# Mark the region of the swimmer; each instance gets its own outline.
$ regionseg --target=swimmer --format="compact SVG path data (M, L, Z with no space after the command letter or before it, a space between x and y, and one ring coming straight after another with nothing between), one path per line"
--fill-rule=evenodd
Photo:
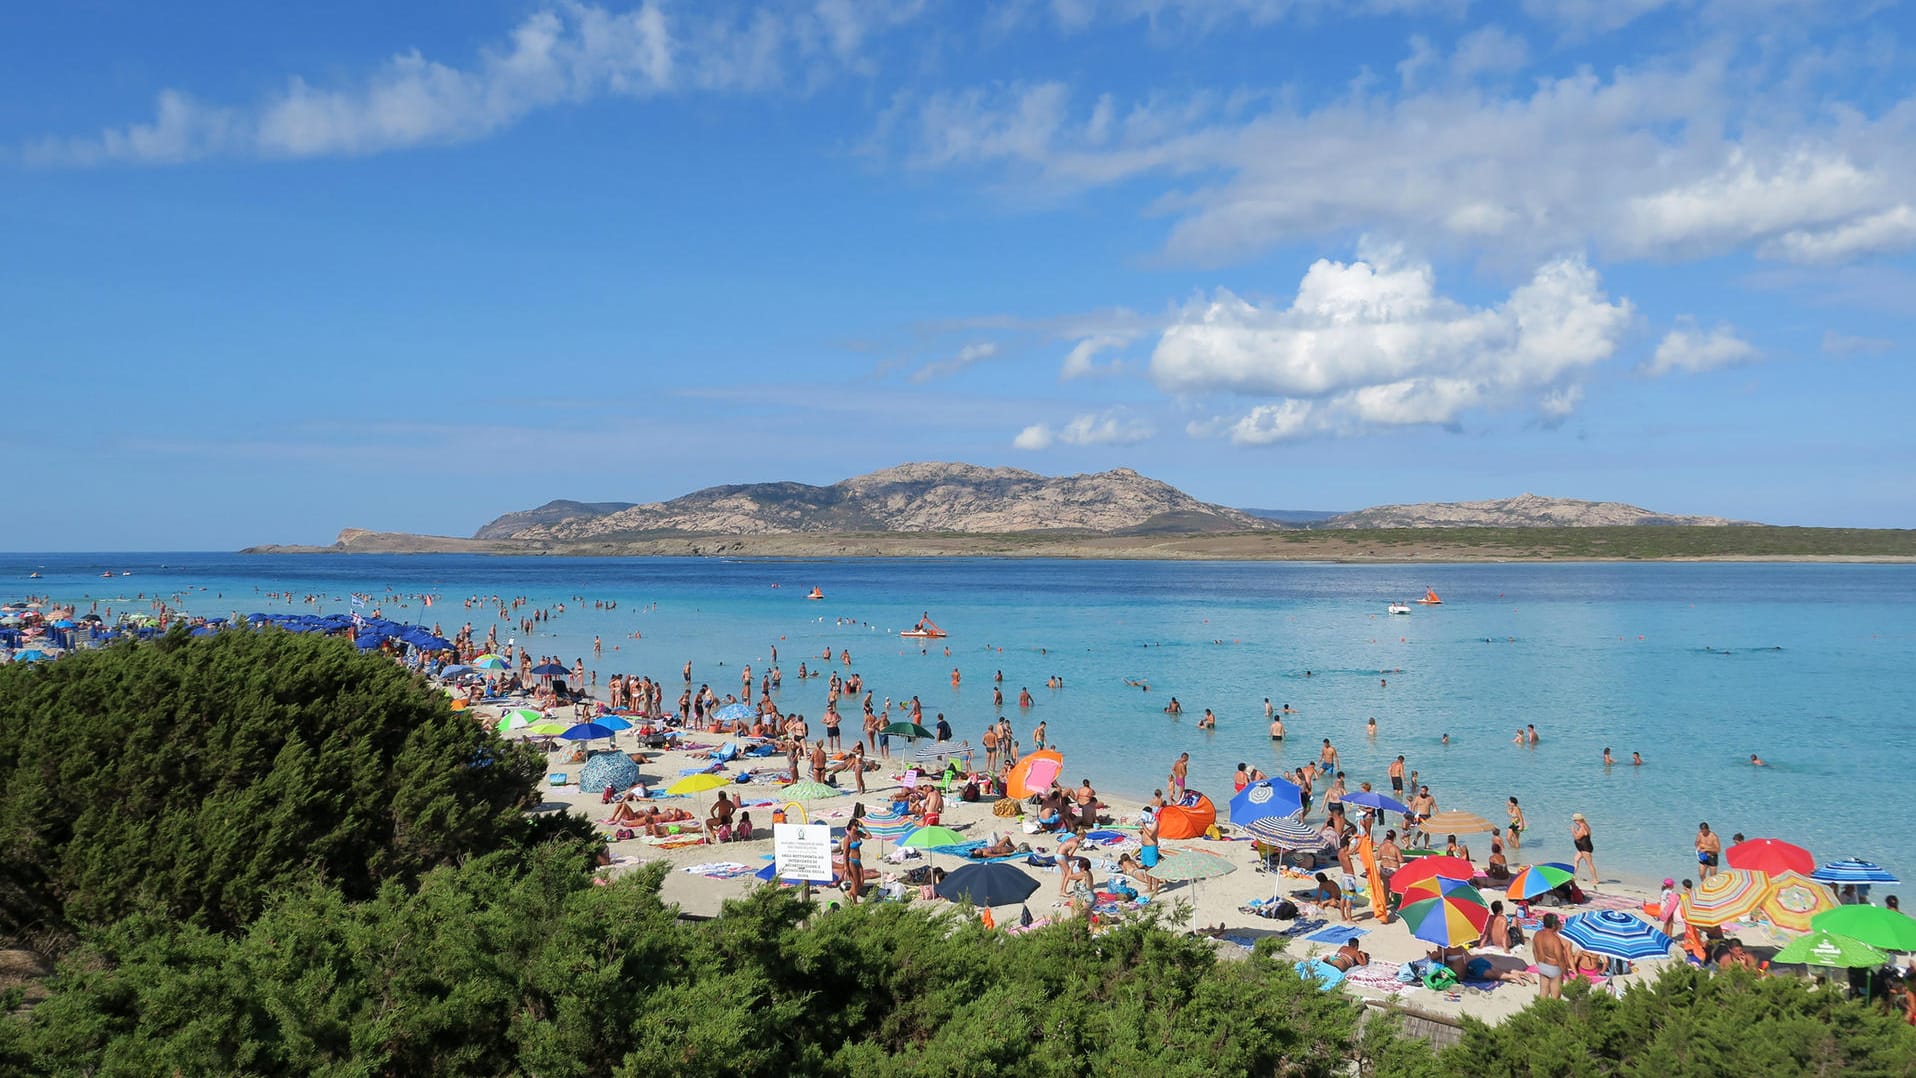
M1756 754L1751 754L1750 759L1751 765L1758 767L1767 766L1766 762Z
M1613 766L1615 761L1610 748L1607 746L1603 749L1602 760L1605 767Z
M1448 745L1450 741L1447 731L1441 735L1440 743L1444 745Z
M1197 725L1201 729L1215 729L1216 725L1216 721L1212 709L1206 708Z
M1633 766L1642 766L1644 762L1639 752L1633 751L1631 762Z
M1283 741L1285 734L1285 728L1281 718L1275 718L1271 723L1269 729L1269 735L1271 740L1276 741Z
M1375 717L1370 717L1367 722L1366 729L1367 737L1371 738L1375 738L1377 733L1377 723Z

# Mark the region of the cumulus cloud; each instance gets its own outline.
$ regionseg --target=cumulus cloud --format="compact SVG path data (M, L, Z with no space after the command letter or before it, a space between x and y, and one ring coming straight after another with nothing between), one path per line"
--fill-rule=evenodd
M1758 357L1757 349L1738 336L1733 328L1725 323L1706 332L1687 322L1664 336L1644 370L1650 376L1659 376L1675 372L1697 373L1750 362Z
M1013 439L1013 447L1026 450L1046 449L1055 442L1077 446L1128 445L1147 440L1155 434L1154 427L1121 408L1113 408L1102 412L1080 414L1055 431L1050 426L1041 423L1026 427Z
M25 148L26 160L47 165L82 165L112 162L171 164L226 154L281 158L361 154L478 139L517 123L536 110L605 97L646 97L691 90L750 92L783 85L795 63L811 77L822 69L858 68L857 51L868 35L915 17L924 4L856 5L844 0L819 0L811 8L759 9L738 18L707 13L670 15L654 0L622 12L574 0L561 0L527 16L498 43L461 66L431 59L414 50L398 53L364 78L322 87L295 76L278 92L248 106L213 106L171 89L159 94L154 120L107 128L92 137L44 139Z
M920 384L936 379L951 376L979 362L996 356L1000 350L999 345L994 342L977 342L963 346L952 356L926 364L913 372L909 380Z
M1060 380L1068 380L1091 375L1113 372L1118 369L1118 363L1112 363L1100 366L1095 363L1095 358L1099 353L1121 347L1132 339L1131 334L1098 334L1081 339L1071 348L1061 366Z
M1150 375L1161 389L1185 396L1223 394L1281 398L1255 407L1234 422L1219 422L1200 429L1225 430L1240 444L1263 444L1317 433L1385 426L1455 423L1466 411L1530 406L1555 417L1575 406L1579 376L1613 355L1634 318L1628 301L1610 302L1596 272L1578 258L1548 262L1494 307L1471 308L1438 294L1432 267L1388 248L1349 263L1321 260L1310 266L1289 306L1259 306L1223 289L1190 305L1159 339L1150 363Z

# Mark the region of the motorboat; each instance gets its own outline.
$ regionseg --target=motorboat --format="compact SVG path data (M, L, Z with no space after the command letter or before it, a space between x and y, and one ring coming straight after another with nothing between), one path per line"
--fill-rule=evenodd
M1387 611L1390 615L1407 615L1411 613L1411 608L1408 604L1399 602L1388 603Z

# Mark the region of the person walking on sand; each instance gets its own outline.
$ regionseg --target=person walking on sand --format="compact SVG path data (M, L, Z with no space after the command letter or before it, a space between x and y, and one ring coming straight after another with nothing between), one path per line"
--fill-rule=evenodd
M1573 860L1573 872L1576 865L1586 865L1589 870L1593 887L1600 881L1594 865L1594 849L1591 830L1584 815L1580 813L1573 813L1571 831L1575 853Z
M1695 842L1700 880L1707 881L1718 868L1721 850L1721 837L1712 832L1707 822L1701 822Z
M1181 801L1185 793L1188 770L1189 756L1188 752L1183 752L1170 768L1169 782L1173 803Z

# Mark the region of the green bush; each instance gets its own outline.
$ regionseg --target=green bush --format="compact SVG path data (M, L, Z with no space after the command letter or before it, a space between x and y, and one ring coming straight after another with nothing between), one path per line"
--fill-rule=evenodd
M179 919L223 931L248 922L287 881L310 876L335 883L348 900L369 897L389 880L407 880L456 858L517 845L537 837L521 811L544 764L521 747L511 748L447 705L446 697L388 660L359 654L345 641L271 630L192 638L179 631L158 640L73 655L56 663L0 667L0 858L0 934L20 935L106 924L136 913Z

